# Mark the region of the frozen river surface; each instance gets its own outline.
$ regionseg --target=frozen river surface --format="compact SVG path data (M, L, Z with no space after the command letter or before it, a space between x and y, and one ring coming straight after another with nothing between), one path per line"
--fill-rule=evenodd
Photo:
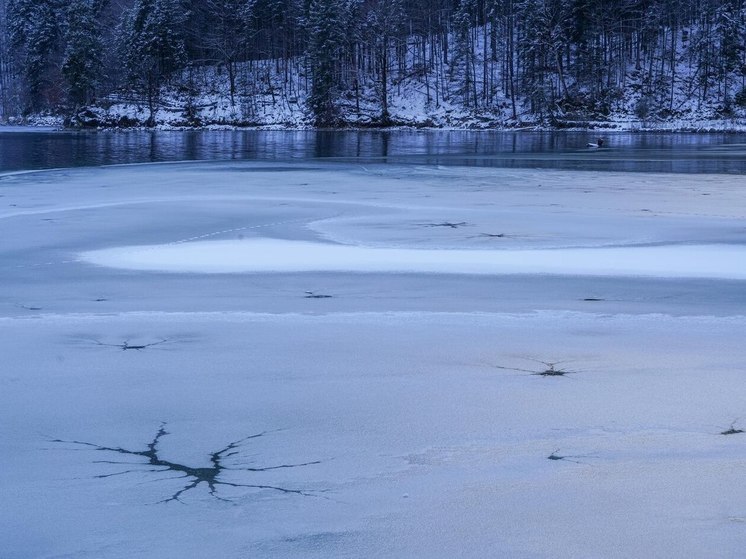
M746 242L743 177L327 163L209 162L51 171L0 176L0 348L0 425L2 558L511 557L523 558L741 557L746 545L746 385Z

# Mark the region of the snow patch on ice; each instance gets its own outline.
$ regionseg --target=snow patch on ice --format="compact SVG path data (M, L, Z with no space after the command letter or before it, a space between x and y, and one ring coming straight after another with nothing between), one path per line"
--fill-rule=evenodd
M164 245L120 247L81 253L80 260L102 266L149 271L200 273L343 271L350 272L487 274L542 274L608 276L637 276L746 279L746 247L738 245L678 245L537 250L439 250L378 248L261 238L244 240L206 241Z

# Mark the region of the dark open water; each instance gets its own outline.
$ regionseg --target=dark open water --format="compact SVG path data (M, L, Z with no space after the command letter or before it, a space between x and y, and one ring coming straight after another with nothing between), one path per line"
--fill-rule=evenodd
M737 134L603 133L608 149L594 150L585 148L586 142L595 140L596 134L584 132L394 131L101 131L97 132L51 131L9 132L0 127L0 172L34 169L185 160L247 160L284 161L320 159L338 161L538 168L621 171L746 174L746 133Z

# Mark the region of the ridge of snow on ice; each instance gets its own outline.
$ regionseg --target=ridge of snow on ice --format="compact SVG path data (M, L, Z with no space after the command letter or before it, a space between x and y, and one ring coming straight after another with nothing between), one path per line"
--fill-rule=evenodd
M263 238L240 240L204 241L163 245L122 247L86 252L80 256L83 261L103 266L148 271L203 273L338 271L357 272L393 272L479 274L537 274L615 276L639 276L746 279L746 247L737 245L682 245L516 250L488 250L379 248Z

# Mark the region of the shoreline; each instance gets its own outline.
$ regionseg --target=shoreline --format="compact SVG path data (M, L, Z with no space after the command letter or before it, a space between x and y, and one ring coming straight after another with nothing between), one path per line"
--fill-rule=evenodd
M153 126L65 126L60 116L37 123L17 124L0 124L0 132L42 132L65 131L83 132L92 131L114 131L118 132L139 131L157 131L180 132L203 131L276 131L299 132L335 131L344 132L386 132L409 131L438 132L499 132L503 133L538 132L583 132L643 134L647 133L700 134L718 133L733 134L746 133L746 119L740 119L738 123L718 120L689 121L680 125L665 123L656 126L642 125L638 122L594 122L584 126L547 126L536 124L497 127L483 126L440 126L422 125L417 123L386 126L353 126L324 127L272 124L241 125L237 124L210 124L199 126L160 124Z

